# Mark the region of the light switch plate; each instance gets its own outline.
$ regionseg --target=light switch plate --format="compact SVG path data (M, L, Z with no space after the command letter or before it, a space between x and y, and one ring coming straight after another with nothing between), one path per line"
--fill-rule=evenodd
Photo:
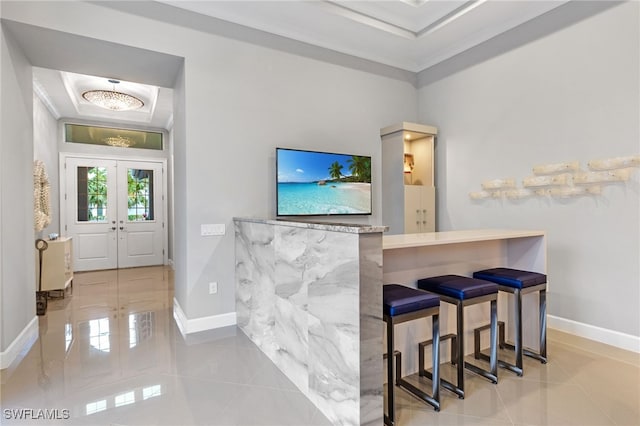
M201 224L201 236L216 236L225 235L226 231L226 227L225 224Z

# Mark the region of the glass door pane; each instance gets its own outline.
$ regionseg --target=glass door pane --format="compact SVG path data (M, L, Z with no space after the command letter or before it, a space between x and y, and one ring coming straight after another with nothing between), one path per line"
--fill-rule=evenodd
M128 211L127 220L130 222L145 221L154 221L154 177L153 170L127 168L128 193L127 202Z
M103 223L107 221L108 198L107 179L107 167L91 167L79 166L77 170L77 222L84 222Z

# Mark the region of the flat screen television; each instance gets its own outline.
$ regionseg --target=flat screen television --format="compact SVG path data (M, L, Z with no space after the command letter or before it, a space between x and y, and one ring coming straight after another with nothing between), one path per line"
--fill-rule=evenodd
M370 215L372 211L371 190L371 157L365 156L282 148L276 148L277 190L277 216L315 216L338 215Z

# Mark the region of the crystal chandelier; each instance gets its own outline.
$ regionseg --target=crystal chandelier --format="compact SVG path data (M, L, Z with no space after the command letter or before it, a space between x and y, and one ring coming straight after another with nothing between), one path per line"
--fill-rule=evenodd
M128 138L118 135L114 137L108 137L103 139L103 142L107 144L108 145L116 147L127 148L133 145L133 141L132 141Z
M126 111L141 108L145 103L137 97L124 93L115 90L115 84L119 84L120 80L109 79L108 81L114 85L114 90L93 90L87 91L82 94L82 97L91 103L102 108L114 111Z

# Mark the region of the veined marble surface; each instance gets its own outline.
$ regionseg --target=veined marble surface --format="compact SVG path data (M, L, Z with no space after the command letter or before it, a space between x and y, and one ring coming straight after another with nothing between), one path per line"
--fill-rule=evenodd
M234 218L235 223L239 221L245 222L260 223L281 226L297 227L301 228L322 230L329 231L347 233L376 233L388 231L388 226L384 226L361 224L337 223L305 220L285 219L244 218Z
M236 219L236 308L238 325L252 340L333 423L345 425L382 424L383 402L382 339L383 333L382 310L382 232L355 232L331 225L322 227L290 225L286 222L266 220Z

